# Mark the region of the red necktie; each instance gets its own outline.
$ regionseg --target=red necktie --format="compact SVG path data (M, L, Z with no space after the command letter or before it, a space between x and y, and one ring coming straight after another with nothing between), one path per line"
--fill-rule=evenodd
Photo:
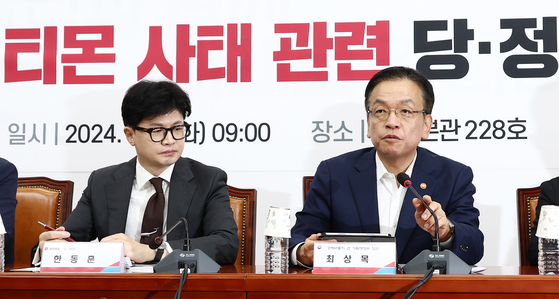
M162 183L163 179L159 178L152 178L150 181L154 187L156 191L149 199L146 207L142 224L142 229L141 231L142 235L140 243L144 244L148 244L156 237L162 235L164 215L165 199L162 187Z

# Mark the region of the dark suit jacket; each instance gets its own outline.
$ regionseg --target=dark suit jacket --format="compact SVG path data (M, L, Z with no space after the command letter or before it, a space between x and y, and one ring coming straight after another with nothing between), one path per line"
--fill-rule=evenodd
M227 179L226 173L217 168L208 166L188 158L180 158L175 165L171 178L168 203L167 220L168 227L174 224L181 217L185 217L188 221L191 249L200 249L219 264L233 264L236 260L239 243L236 224L233 217L228 194ZM63 225L76 241L89 241L118 233L124 233L129 203L135 174L136 157L128 162L108 167L94 171L89 177L88 184L77 206ZM178 227L167 235L167 240L173 248L182 250L182 245L186 234L184 230Z
M302 211L297 213L297 221L292 230L291 246L295 246L313 233L324 232L379 232L379 222L377 196L375 148L365 148L324 161L319 165ZM447 216L455 225L454 241L451 250L468 264L475 264L482 258L484 237L479 228L479 211L473 207L475 188L472 183L473 173L469 167L433 153L423 148L418 148L417 157L411 178L415 187L425 182L427 189L416 188L421 195L430 195L434 201L440 203ZM411 191L406 193L400 214L396 233L397 263L406 263L423 250L432 248L433 243L429 234L418 226L414 217L415 209L411 201L415 197Z
M5 236L5 264L13 264L14 262L15 218L15 211L17 203L16 194L17 190L18 174L16 167L7 160L0 158L0 212L5 229L7 233Z
M541 189L536 210L536 217L534 221L534 225L530 239L530 242L527 254L528 260L531 266L537 266L538 250L538 238L535 234L537 230L538 226L540 212L543 205L559 205L559 176L548 181L542 183L539 189Z

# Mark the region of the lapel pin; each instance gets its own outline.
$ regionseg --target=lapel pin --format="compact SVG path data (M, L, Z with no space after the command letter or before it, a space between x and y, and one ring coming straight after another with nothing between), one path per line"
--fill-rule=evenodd
M424 183L421 183L420 186L421 189L426 189L427 187L428 186Z

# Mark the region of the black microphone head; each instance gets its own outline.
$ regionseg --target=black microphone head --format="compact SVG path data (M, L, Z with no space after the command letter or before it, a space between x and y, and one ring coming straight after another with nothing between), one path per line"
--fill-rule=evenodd
M163 239L159 236L158 236L154 238L149 244L150 249L157 249L162 243Z
M403 186L407 188L412 185L411 179L410 178L406 173L402 172L397 175L397 181Z

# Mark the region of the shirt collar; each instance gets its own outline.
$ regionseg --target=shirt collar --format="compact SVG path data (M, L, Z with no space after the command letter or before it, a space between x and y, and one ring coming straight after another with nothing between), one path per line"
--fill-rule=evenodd
M399 174L392 174L388 172L383 163L380 159L378 155L378 150L376 153L375 151L376 169L377 181L381 180L382 176L388 175L396 177ZM405 172L411 179L412 172L417 156L417 151L416 151L412 162Z
M140 188L145 187L145 186L154 176L150 173L137 161L136 162L136 182L138 187ZM171 178L171 177L175 164L172 164L157 177L159 177L163 179L167 182L169 183ZM151 186L151 182L150 185L147 185L148 187Z

